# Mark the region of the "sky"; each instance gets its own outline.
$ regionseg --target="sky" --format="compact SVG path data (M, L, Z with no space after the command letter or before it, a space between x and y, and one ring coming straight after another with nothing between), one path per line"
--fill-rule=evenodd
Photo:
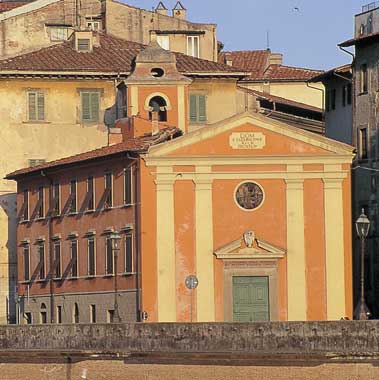
M187 8L187 19L193 22L206 23L217 23L218 40L225 44L224 50L254 50L267 48L267 31L269 31L269 45L272 52L283 54L283 64L293 66L318 69L329 69L336 66L351 62L351 57L338 49L337 44L353 37L354 15L361 12L361 7L371 2L370 0L245 0L182 0L182 4ZM159 0L123 0L128 4L150 10L158 4ZM177 0L162 0L167 8L171 10Z

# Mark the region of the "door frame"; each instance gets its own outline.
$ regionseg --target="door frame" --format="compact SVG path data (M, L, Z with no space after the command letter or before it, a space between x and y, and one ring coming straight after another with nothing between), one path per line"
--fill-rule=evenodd
M269 321L278 321L278 273L276 260L268 261L258 261L254 260L238 261L228 261L230 260L224 262L224 316L225 322L233 322L233 283L232 278L236 276L251 277L261 277L263 276L268 277L269 285Z

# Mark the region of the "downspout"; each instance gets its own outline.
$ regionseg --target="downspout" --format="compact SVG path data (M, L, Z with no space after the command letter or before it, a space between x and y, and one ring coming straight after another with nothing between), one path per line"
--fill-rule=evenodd
M49 180L49 201L48 232L49 256L49 282L50 304L50 323L54 324L55 320L55 302L54 295L53 274L53 248L52 244L53 228L53 219L52 212L54 204L53 203L53 182L52 178L47 175L42 169L40 174Z

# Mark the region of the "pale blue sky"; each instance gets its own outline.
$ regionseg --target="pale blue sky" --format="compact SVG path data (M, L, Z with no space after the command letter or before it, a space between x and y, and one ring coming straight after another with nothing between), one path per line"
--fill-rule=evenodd
M209 22L218 24L218 39L225 44L225 50L242 50L265 49L267 45L266 40L267 30L270 30L270 47L273 52L283 53L284 57L283 63L288 65L311 68L328 69L351 61L350 56L342 52L336 47L336 44L352 37L353 33L353 19L355 14L361 12L361 7L371 1L351 0L222 0L182 0L183 5L188 9L188 20L195 22ZM129 4L146 9L150 9L158 4L159 0L123 0ZM163 0L166 7L171 9L177 0ZM293 9L298 6L299 12Z

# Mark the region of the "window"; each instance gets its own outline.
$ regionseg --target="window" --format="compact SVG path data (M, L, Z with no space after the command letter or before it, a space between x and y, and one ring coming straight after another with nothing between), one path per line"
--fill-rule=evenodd
M149 120L155 121L166 122L167 120L167 104L164 98L160 96L156 96L149 100Z
M360 129L359 130L358 142L359 144L359 158L362 159L366 159L368 158L368 154L367 147L368 149L367 132L367 128L362 128Z
M60 305L59 304L56 308L56 322L59 324L63 323L62 322L62 306Z
M80 320L79 307L77 303L74 303L73 312L73 323L79 323Z
M124 204L127 205L131 205L132 203L132 165L124 170Z
M53 216L57 216L60 215L60 187L59 183L57 183L53 185Z
M170 50L170 43L169 36L167 35L157 35L157 42L163 49Z
M88 276L94 276L96 273L96 259L95 254L96 256L95 247L95 237L92 236L88 238L87 246L88 250Z
M42 186L41 185L38 189L38 202L37 217L39 218L43 218L44 216L44 187Z
M133 273L133 236L130 232L125 235L125 265L124 272L127 273Z
M101 22L99 21L88 21L86 22L87 28L87 29L95 31L97 31L101 29Z
M47 322L47 313L46 306L43 302L41 305L40 319L40 323L42 324L46 324Z
M352 104L352 85L350 82L347 86L347 104L350 105Z
M114 263L113 258L112 239L109 237L107 237L106 240L106 275L113 275L114 273Z
M113 176L111 172L107 172L104 177L105 181L105 193L104 208L108 208L112 207L113 203Z
M28 120L31 121L44 121L45 119L45 97L44 93L35 91L29 91L28 94Z
M21 221L28 221L29 219L29 190L25 189L24 191L23 189L23 204L21 209L21 213L20 217Z
M31 167L37 166L42 164L46 162L46 160L44 159L29 159L28 162L28 166Z
M87 179L87 195L88 199L87 204L87 211L93 211L95 208L95 201L94 184L94 180L93 176L89 176Z
M29 325L30 324L32 324L32 316L31 312L25 312L24 315L25 323Z
M77 181L76 179L72 179L70 182L70 200L69 213L76 213L77 211Z
M91 43L90 39L86 38L78 38L77 43L77 50L80 52L89 52L91 47Z
M367 64L363 64L361 65L360 78L360 87L361 93L367 93L368 89L368 77Z
M90 306L90 323L96 323L96 305L92 304Z
M206 113L206 96L201 94L190 94L190 116L190 123L202 123L206 122L207 118Z
M187 36L187 55L188 55L199 58L199 36Z
M39 279L43 280L44 278L45 280L45 247L44 242L39 242L38 245L37 250L38 248L39 268Z
M336 109L336 89L332 89L331 94L331 109L334 110Z
M107 323L113 323L114 319L114 310L112 309L110 310L108 310L107 313Z
M82 105L81 114L81 120L84 122L98 122L99 120L99 110L100 96L99 92L81 92L81 107Z
M73 278L77 278L78 276L78 241L77 239L73 239L70 241L71 261L71 277Z
M55 278L61 278L61 243L59 240L54 242L54 274Z
M25 244L23 248L23 255L24 273L24 280L26 281L30 281L30 248L29 244Z
M62 27L51 27L50 30L50 40L53 41L58 41L67 40L68 38L68 28Z

